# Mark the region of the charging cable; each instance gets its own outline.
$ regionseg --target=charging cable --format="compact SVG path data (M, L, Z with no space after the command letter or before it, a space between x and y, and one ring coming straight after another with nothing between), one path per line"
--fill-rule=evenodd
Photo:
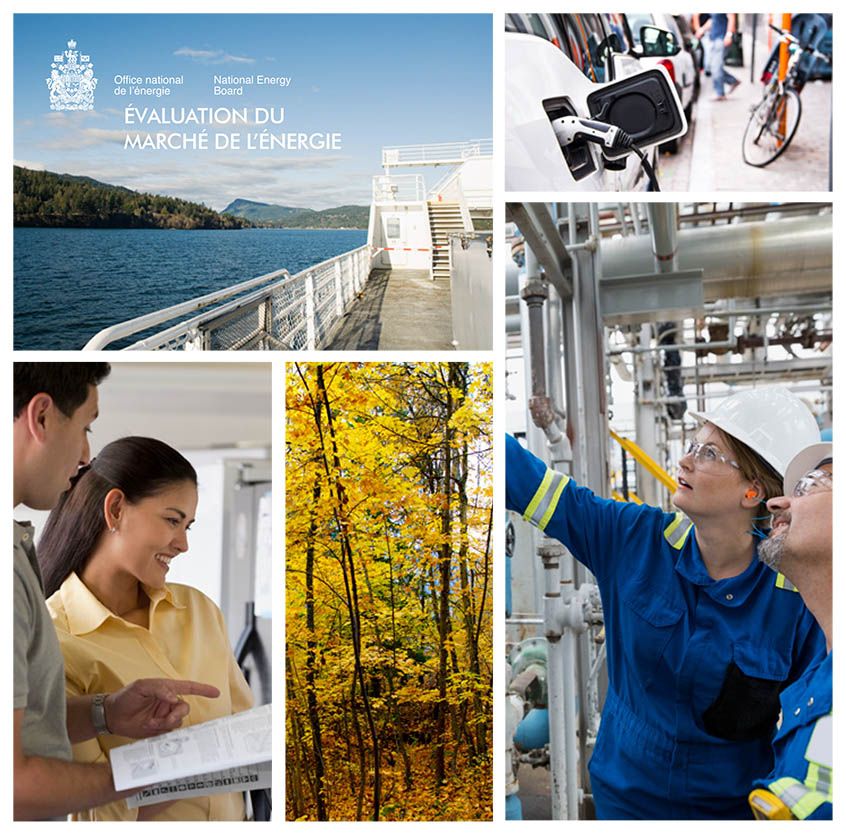
M559 143L563 148L581 140L589 141L600 145L606 149L615 151L622 150L633 151L640 158L641 164L649 179L651 191L660 191L655 173L645 154L634 143L632 137L620 128L609 123L585 119L574 116L563 116L552 121L552 126Z

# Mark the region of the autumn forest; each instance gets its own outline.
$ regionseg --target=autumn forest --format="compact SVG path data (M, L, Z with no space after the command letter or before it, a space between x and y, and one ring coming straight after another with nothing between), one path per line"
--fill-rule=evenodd
M491 364L449 363L345 363L288 364L286 397L286 817L291 820L488 820L492 818L492 457L491 453L492 373Z

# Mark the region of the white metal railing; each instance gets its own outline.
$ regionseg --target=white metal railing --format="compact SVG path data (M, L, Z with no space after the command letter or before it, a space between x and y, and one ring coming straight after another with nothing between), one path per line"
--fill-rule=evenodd
M396 202L408 202L423 201L427 198L423 175L399 175L395 176L377 175L373 179L373 203Z
M428 191L428 200L436 200L439 195L446 199L453 200L453 190L457 188L468 206L476 208L491 208L493 204L493 192L490 186L479 186L467 185L460 181L461 168L457 166L447 171ZM457 186L452 186L454 181Z
M201 297L109 327L100 332L86 344L85 349L101 349L116 341L166 323L189 311L202 311L192 318L169 327L128 346L123 350L185 350L200 349L215 350L278 349L301 350L318 348L361 290L369 275L372 248L365 245L292 275L286 270L276 271Z
M467 159L493 156L493 140L489 138L450 143L440 143L384 147L382 151L382 164L384 168L406 165L432 165L453 163L457 164Z
M427 199L431 200L436 199L439 194L443 195L447 191L449 182L457 178L460 169L456 166L447 170L443 176L428 190Z

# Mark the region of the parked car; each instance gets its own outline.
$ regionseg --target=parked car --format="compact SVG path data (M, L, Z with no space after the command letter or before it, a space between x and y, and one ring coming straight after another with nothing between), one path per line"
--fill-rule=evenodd
M674 16L670 14L660 13L628 13L621 15L627 27L631 43L637 48L641 48L641 31L644 26L661 28L669 32L678 48L672 54L661 57L645 57L640 60L644 66L663 66L668 72L676 88L688 123L692 122L692 111L699 92L699 74L692 51L685 47L685 39ZM660 150L675 153L678 147L678 140L674 139L662 145Z
M665 66L645 70L636 48L628 49L622 24L617 32L612 28L620 15L544 13L505 15L505 136L506 190L636 190L649 188L648 163L654 162L656 145L684 133L687 128L680 101ZM605 149L591 141L579 140L565 146L552 126L572 117L614 126L631 134L647 160L644 165L635 153Z
M684 49L691 54L694 62L694 67L697 74L697 80L695 84L695 93L694 98L698 97L700 86L700 75L705 69L704 47L699 39L695 35L689 16L682 14L677 14L673 16L682 38Z

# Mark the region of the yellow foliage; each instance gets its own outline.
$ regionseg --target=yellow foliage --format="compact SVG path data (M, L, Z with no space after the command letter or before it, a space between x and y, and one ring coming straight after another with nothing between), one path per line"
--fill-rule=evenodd
M490 819L490 792L492 555L486 552L492 509L491 447L492 373L491 364L441 363L288 364L286 396L286 579L288 818L317 819L318 752L326 766L323 797L329 819L355 818L361 789L362 818L373 818L376 799L375 752L378 745L380 776L379 819ZM442 765L449 786L433 787L433 761ZM412 790L406 790L404 763L410 757ZM444 601L449 624L442 624ZM359 758L368 765L361 775Z

